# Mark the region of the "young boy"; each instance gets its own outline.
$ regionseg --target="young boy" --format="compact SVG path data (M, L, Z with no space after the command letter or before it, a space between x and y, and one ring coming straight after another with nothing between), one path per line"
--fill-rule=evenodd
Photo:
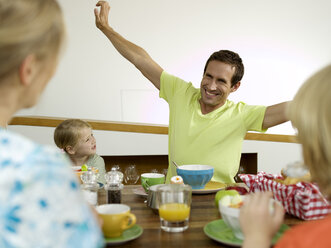
M99 175L98 182L105 183L105 179L104 177L106 172L105 168L105 164L103 158L96 154L96 141L93 135L91 126L86 122L82 120L78 119L68 119L59 124L56 128L54 134L54 140L57 146L61 149L67 153L72 162L76 166L81 166L85 164L89 167L93 167L98 169Z

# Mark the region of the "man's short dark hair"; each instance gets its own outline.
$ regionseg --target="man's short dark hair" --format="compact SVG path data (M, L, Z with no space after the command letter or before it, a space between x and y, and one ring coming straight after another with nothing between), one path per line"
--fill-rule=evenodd
M214 52L209 58L206 63L204 70L204 75L205 73L209 62L216 60L230 65L235 67L235 71L233 76L231 80L231 86L233 86L242 79L242 78L244 74L244 66L240 57L237 53L227 50L219 50L221 51Z

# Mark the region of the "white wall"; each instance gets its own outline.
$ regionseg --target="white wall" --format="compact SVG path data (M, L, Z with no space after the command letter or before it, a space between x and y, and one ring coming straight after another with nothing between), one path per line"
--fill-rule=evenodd
M291 99L301 84L312 72L331 61L331 38L329 34L331 19L331 0L280 0L276 1L254 0L167 0L111 0L110 22L115 29L125 37L146 49L150 54L164 69L189 81L198 87L200 82L205 61L214 50L229 49L238 52L243 59L246 71L240 90L229 96L234 101L242 101L252 104L263 104L268 105ZM32 109L19 112L20 116L25 114L60 117L72 117L88 119L168 124L168 111L167 104L158 98L158 92L137 70L118 54L107 39L95 26L93 10L96 0L60 0L66 19L68 34L67 48L57 72L38 105ZM292 134L294 132L289 124L269 129L268 133Z
M331 62L331 37L329 33L331 21L331 0L280 0L276 1L256 0L166 0L111 0L110 22L115 29L125 37L146 49L150 54L164 69L193 83L198 88L205 62L212 52L222 49L234 50L240 54L245 64L245 74L240 89L229 97L235 102L242 101L252 104L262 104L269 105L291 99L304 80L317 69ZM137 70L118 54L104 35L95 27L93 10L96 0L60 0L66 19L68 34L67 47L57 72L37 106L29 110L21 111L18 115L33 115L133 122L168 124L168 108L166 103L158 97L158 92ZM132 133L95 131L98 143L98 153L102 155L130 155L167 154L167 135L140 134ZM258 170L276 173L287 164L301 159L301 150L298 144L252 141L244 141L243 152L259 152ZM20 132L42 143L52 144L53 128L10 126L9 129ZM290 123L270 129L267 133L294 134Z
M124 132L93 131L97 141L97 153L101 155L168 155L168 135L144 134ZM300 145L297 144L287 143L256 141L244 140L242 153L258 153L258 171L263 171L271 173L280 173L280 170L288 164L296 161L301 160L301 154ZM42 144L50 145L55 147L53 140L53 136L54 128L44 127L18 126L8 126L9 130L18 132Z
M274 142L245 140L243 143L243 147L242 152L245 153L258 153L258 171L264 171L270 173L276 174L280 173L281 169L290 163L298 161L303 161L301 151L301 147L299 144L291 143Z

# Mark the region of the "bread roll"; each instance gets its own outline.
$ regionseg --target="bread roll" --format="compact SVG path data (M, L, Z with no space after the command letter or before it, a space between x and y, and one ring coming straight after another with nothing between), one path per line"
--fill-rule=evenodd
M281 171L281 173L284 178L283 180L278 179L277 181L286 185L295 184L299 182L311 182L311 177L310 173L308 169L304 164L300 162L296 162L288 165L284 168Z

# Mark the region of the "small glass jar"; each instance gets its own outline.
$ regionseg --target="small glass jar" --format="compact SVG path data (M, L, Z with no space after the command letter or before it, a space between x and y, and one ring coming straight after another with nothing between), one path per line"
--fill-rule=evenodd
M100 187L98 183L97 182L97 175L89 166L88 170L81 175L81 179L83 183L81 186L82 191L85 198L88 203L94 206L96 206L98 203L98 191Z
M123 173L115 169L112 169L112 170L107 173L106 173L105 177L106 183L105 187L106 195L106 200L107 204L114 203L121 203L121 192L123 188L123 183L122 185L123 177Z

